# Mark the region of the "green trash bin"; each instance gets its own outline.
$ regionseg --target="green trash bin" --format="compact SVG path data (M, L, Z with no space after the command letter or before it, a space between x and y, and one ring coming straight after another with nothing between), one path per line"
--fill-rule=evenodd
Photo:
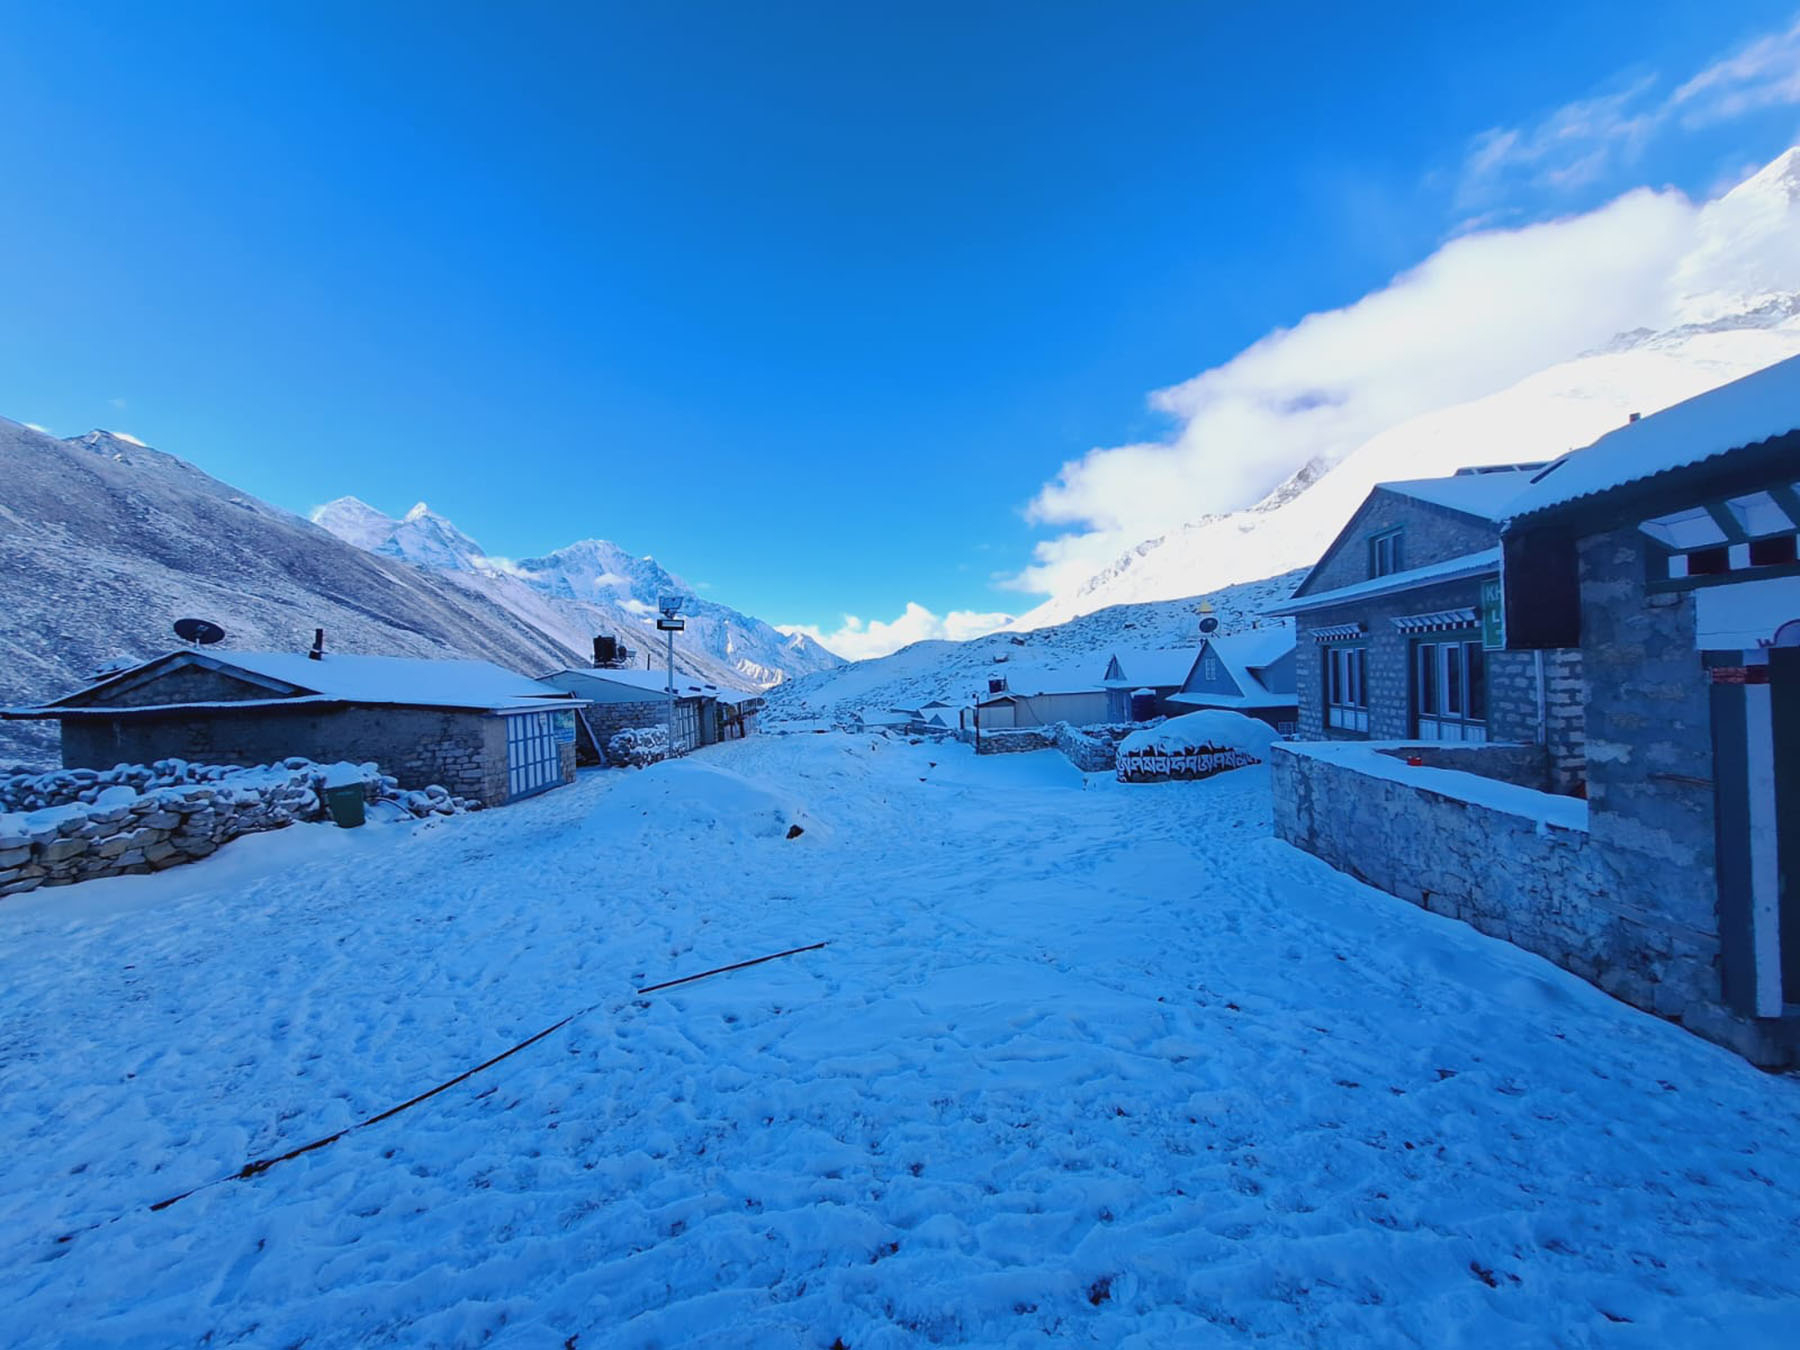
M360 827L365 823L364 785L360 782L328 787L324 791L327 809L335 824L344 828Z

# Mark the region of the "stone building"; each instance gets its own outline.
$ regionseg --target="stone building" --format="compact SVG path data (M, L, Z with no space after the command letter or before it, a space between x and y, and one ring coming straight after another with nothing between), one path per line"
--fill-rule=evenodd
M580 723L588 738L581 751L583 761L604 763L607 743L621 730L669 725L669 683L665 670L595 669L563 669L541 677L544 682L586 701ZM761 695L707 682L678 672L674 684L675 723L671 738L673 753L680 754L727 739L738 739L753 732L764 701Z
M1579 649L1511 653L1499 648L1500 522L1540 465L1464 470L1453 477L1382 484L1376 487L1288 600L1268 612L1296 618L1295 682L1298 738L1524 743L1546 747L1542 785L1565 791L1580 790L1583 768Z
M1488 743L1423 743L1395 712L1404 666L1377 689L1376 612L1334 632L1343 612L1299 606L1304 660L1310 619L1317 652L1367 636L1367 702L1326 698L1309 726L1316 740L1276 746L1271 761L1278 835L1371 884L1544 956L1617 996L1775 1068L1800 1064L1800 435L1800 358L1631 423L1537 473L1503 505L1499 604L1483 614ZM1542 791L1544 748L1531 742L1521 689L1498 699L1503 671L1541 660L1547 673L1541 721L1559 773L1577 765L1586 799ZM1445 538L1406 607L1449 604L1446 573L1466 583L1487 576L1494 563L1460 550L1491 535ZM1333 725L1344 708L1366 714L1367 726ZM1339 578L1334 599L1370 591ZM1329 680L1330 661L1314 660L1312 680ZM1303 726L1309 676L1301 666Z
M1215 708L1239 712L1270 724L1282 735L1294 734L1297 716L1295 628L1282 623L1231 635L1211 634L1205 637L1182 686L1166 700L1172 714Z
M1504 537L1507 647L1518 653L1579 644L1585 689L1589 846L1606 857L1615 896L1615 928L1672 949L1670 1006L1762 1063L1791 1063L1800 1049L1800 559L1800 357L1620 428L1552 466L1513 504Z
M298 755L318 762L375 762L407 788L441 787L490 807L573 781L575 716L582 703L572 695L485 662L335 654L178 651L105 676L89 686L37 707L5 709L9 718L59 721L65 768L101 768L173 758L208 764L265 765Z

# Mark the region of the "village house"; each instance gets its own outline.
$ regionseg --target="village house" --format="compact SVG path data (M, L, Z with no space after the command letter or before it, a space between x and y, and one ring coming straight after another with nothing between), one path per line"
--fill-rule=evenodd
M1590 847L1605 855L1617 892L1615 923L1637 942L1656 942L1670 951L1662 979L1680 985L1665 1001L1691 1008L1719 1003L1744 1022L1722 1028L1731 1042L1761 1062L1790 1062L1800 1048L1800 559L1800 357L1624 426L1552 466L1514 504L1504 537L1507 647L1519 651L1580 646L1584 688Z
M1297 716L1295 628L1290 624L1277 624L1229 635L1213 633L1204 637L1182 686L1164 700L1174 714L1215 708L1237 712L1266 722L1282 735L1294 734Z
M1011 687L1010 677L990 677L988 694L975 699L972 708L962 710L960 719L963 729L1000 730L1048 726L1063 722L1073 726L1100 724L1109 720L1109 692L1087 673L1044 671L1026 677L1021 687Z
M606 763L606 745L622 729L668 726L670 685L665 671L612 668L563 669L543 676L542 682L581 698L586 704L581 716L581 758L583 763ZM753 731L764 701L761 695L708 682L677 672L674 685L674 724L671 749L676 755L729 739L739 739Z
M1115 723L1143 721L1156 717L1177 714L1189 709L1171 706L1170 698L1185 687L1195 663L1195 655L1190 648L1170 650L1115 650L1110 655L1099 683L1108 696L1105 716L1094 720Z
M103 768L175 758L206 764L265 765L298 755L319 762L374 762L408 789L436 785L490 807L573 781L577 714L583 704L570 694L486 662L349 655L316 650L312 653L178 651L106 675L87 687L38 706L5 709L7 718L59 721L65 768Z
M1428 742L1394 716L1397 690L1376 688L1375 614L1347 620L1342 609L1300 607L1301 655L1365 637L1368 698L1360 704L1328 696L1310 724L1317 741L1277 746L1271 760L1278 835L1372 884L1545 956L1626 1001L1674 1020L1770 1068L1800 1063L1800 457L1800 358L1623 426L1539 472L1503 506L1498 604L1482 604L1481 640L1490 692L1502 671L1541 661L1549 674L1536 724L1548 728L1548 746L1531 743L1532 718L1517 697L1487 701L1486 744ZM1538 791L1546 749L1587 800ZM1465 584L1486 576L1453 539L1443 569ZM1442 576L1408 592L1445 605ZM1334 726L1333 713L1354 708L1368 726ZM1314 662L1315 680L1335 696L1329 661ZM1306 665L1301 665L1301 725L1308 730ZM1318 631L1360 622L1360 634Z
M1466 470L1447 478L1378 484L1288 600L1268 610L1296 620L1297 736L1304 739L1355 739L1522 743L1547 747L1541 785L1577 791L1582 773L1579 651L1505 652L1498 644L1500 529L1509 506L1543 465Z

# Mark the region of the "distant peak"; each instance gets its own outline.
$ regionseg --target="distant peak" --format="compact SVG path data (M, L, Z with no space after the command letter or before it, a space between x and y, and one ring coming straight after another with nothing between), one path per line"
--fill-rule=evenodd
M419 500L406 514L404 520L408 522L414 522L432 515L427 503Z
M150 448L144 441L132 434L97 428L75 439L80 443L96 448L112 441L138 448Z

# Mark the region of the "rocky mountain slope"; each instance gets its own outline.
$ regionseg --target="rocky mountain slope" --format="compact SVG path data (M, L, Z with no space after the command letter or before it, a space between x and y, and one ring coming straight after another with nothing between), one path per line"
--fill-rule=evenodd
M1646 415L1800 353L1800 150L1798 146L1698 212L1693 245L1667 278L1664 327L1622 333L1600 349L1573 356L1490 396L1413 418L1378 434L1336 462L1311 461L1262 501L1244 510L1204 517L1134 547L1069 594L1056 596L1016 620L1015 629L1043 627L1116 604L1164 599L1280 572L1312 562L1378 481L1447 475L1470 465L1546 460L1589 443L1636 412Z
M608 540L586 539L539 558L513 560L488 556L479 544L421 502L396 520L351 496L314 509L312 521L357 547L434 570L458 587L484 596L563 641L587 651L594 633L615 633L637 651L663 650L654 626L657 597L677 592L691 599L684 612L688 628L676 639L678 657L697 675L735 686L769 687L796 675L835 668L842 661L806 635L785 635L764 622L719 603L697 597L695 588L648 557L635 557Z
M318 626L336 650L392 655L477 657L527 673L588 661L596 615L514 581L504 588L354 546L311 523L240 492L174 456L102 431L66 441L0 418L0 602L7 615L0 665L0 705L44 699L68 691L110 661L147 658L177 645L169 624L189 613L218 621L227 631L226 649L304 649ZM54 731L32 723L0 722L0 761L54 762ZM706 678L743 683L744 673L677 644L683 669Z

